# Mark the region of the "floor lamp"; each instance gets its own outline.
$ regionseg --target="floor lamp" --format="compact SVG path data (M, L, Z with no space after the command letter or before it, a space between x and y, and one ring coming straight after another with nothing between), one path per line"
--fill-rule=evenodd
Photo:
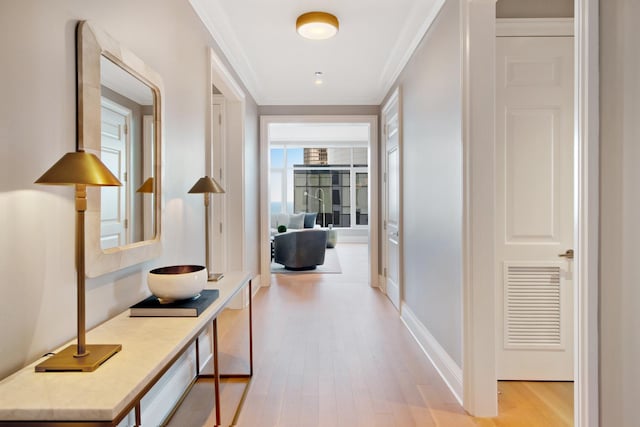
M211 273L209 262L209 216L210 194L212 193L217 194L225 192L221 185L211 177L206 176L199 179L189 191L188 193L200 193L204 195L205 215L205 251L207 272L209 272L208 281L218 281L223 277L223 273Z
M85 307L85 213L87 205L86 194L86 186L122 186L120 182L95 155L81 151L67 153L37 180L36 184L63 185L75 185L76 231L76 249L77 289L77 346L71 345L39 364L35 368L36 372L57 371L78 371L89 372L93 371L122 348L121 344L98 344L86 345Z

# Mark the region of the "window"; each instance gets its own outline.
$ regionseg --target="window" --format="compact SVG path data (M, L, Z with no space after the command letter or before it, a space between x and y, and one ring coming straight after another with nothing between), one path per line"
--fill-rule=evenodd
M271 149L271 212L318 212L316 223L324 227L332 223L334 227L349 227L368 226L368 148L355 147L325 148L303 148L280 147Z

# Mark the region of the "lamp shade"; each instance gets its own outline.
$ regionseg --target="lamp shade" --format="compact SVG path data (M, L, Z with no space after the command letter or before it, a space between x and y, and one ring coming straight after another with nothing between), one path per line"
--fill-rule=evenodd
M152 177L148 177L144 182L136 191L136 192L141 193L153 193L154 191L154 178Z
M299 35L306 38L316 40L321 40L331 38L337 34L339 27L339 22L336 16L325 12L314 11L303 14L298 17L296 21L296 29Z
M223 189L219 183L212 178L207 176L203 176L205 177L200 178L188 192L189 193L225 193L224 189Z
M100 160L98 157L93 154L82 151L67 153L40 177L35 183L39 184L62 185L70 185L81 184L93 186L121 186L121 183Z

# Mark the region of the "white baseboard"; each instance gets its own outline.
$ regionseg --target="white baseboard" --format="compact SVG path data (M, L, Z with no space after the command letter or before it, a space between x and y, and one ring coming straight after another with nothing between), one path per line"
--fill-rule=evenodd
M415 339L458 401L462 405L463 386L462 379L462 370L442 347L425 326L405 303L402 303L401 318L403 322Z

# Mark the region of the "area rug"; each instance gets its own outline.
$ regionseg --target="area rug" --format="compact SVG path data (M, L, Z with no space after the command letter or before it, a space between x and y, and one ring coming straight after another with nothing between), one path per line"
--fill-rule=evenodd
M342 272L337 253L335 249L331 248L326 250L324 264L322 265L318 265L316 269L310 270L295 271L286 269L280 264L271 262L271 273L276 274L341 274Z

